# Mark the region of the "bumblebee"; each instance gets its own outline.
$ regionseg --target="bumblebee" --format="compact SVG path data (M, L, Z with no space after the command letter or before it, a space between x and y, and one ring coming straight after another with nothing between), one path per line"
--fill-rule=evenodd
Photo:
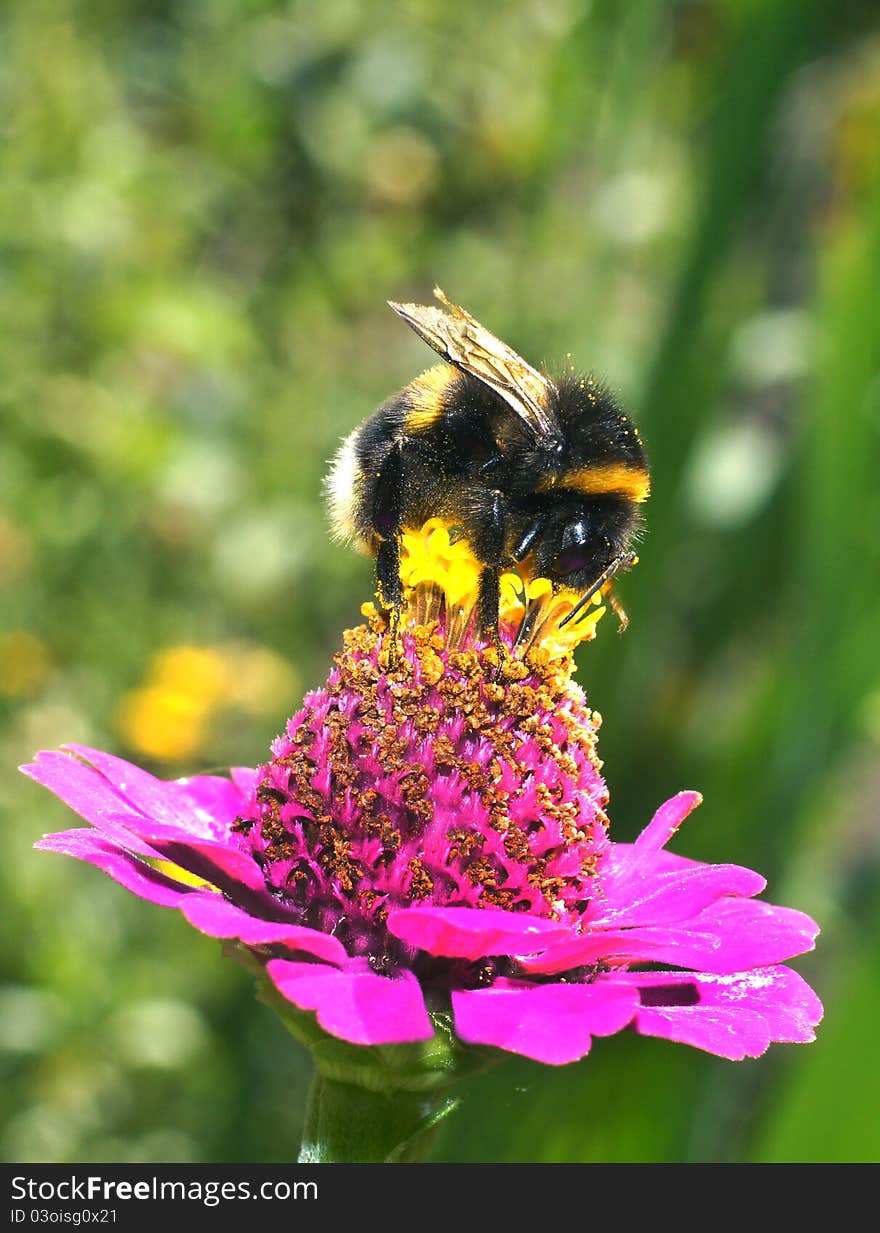
M594 594L635 558L632 546L641 526L640 506L650 492L649 470L640 434L606 387L571 370L551 379L536 370L435 287L442 308L389 302L391 308L446 362L429 369L390 398L344 440L325 482L335 538L351 542L375 557L379 598L396 619L404 599L399 567L401 534L439 516L465 540L480 566L478 609L483 633L497 635L500 574L511 569L525 579L543 577L578 596L567 621L574 619Z

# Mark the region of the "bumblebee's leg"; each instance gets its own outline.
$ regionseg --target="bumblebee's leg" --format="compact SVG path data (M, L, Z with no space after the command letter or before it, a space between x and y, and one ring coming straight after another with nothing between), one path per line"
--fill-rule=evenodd
M485 566L481 572L479 582L478 610L481 632L497 640L498 634L499 610L499 594L500 570L492 566Z
M546 515L540 515L529 524L519 541L515 545L512 551L513 559L518 563L523 561L530 553L539 537L545 528L547 520Z
M505 540L505 514L502 494L496 491L492 494L491 501L481 522L481 531L479 543L480 557L483 563L479 584L478 608L481 632L492 637L497 642L498 638L500 573L504 558Z
M607 599L618 621L618 634L623 634L628 627L629 621L628 615L614 592L613 588L608 592Z
M380 541L376 559L376 575L381 601L385 607L391 609L396 619L399 615L403 597L400 575L400 547L399 538L402 527L403 499L403 443L397 440L391 447L380 465L372 495L371 522L374 530Z
M540 514L528 526L514 545L511 555L518 565L530 555L547 526L548 519L546 514ZM532 630L539 615L540 605L536 605L526 598L524 613L513 644L515 649L523 644L528 644Z
M398 613L403 601L403 594L400 576L400 551L399 540L396 536L380 542L376 558L376 576L381 602L384 607Z

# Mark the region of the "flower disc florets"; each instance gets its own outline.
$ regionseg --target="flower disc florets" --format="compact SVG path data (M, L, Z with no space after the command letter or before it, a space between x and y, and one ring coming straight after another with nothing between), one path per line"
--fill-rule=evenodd
M303 923L339 937L350 953L367 955L376 970L390 971L402 960L403 945L384 928L389 909L420 904L500 909L563 921L574 929L591 898L598 863L608 843L604 810L608 796L596 751L597 718L562 663L536 648L521 658L510 655L511 631L504 630L499 645L476 640L465 650L450 650L439 624L407 626L398 637L375 615L370 623L347 632L326 686L310 695L273 746L274 759L260 770L252 804L239 823L268 882L285 902L301 911Z
M810 1041L823 1009L810 987L783 961L811 949L818 926L802 913L759 900L764 878L735 864L701 864L665 848L701 797L685 791L665 802L632 845L609 839L605 811L607 793L596 752L597 717L571 677L573 647L594 635L602 600L574 612L579 598L539 578L502 576L498 638L486 639L476 621L479 565L454 530L434 520L403 538L404 609L397 622L366 606L367 623L347 633L325 686L308 695L261 768L166 783L110 754L79 746L41 754L24 770L84 816L92 826L48 835L38 845L91 862L144 899L180 910L191 924L212 937L231 939L256 964L314 1049L330 1048L336 1065L339 1040L354 1046L427 1045L415 1068L432 1067L447 1081L461 1046L490 1046L558 1065L585 1056L593 1039L626 1029L679 1041L731 1059L760 1055L772 1041Z

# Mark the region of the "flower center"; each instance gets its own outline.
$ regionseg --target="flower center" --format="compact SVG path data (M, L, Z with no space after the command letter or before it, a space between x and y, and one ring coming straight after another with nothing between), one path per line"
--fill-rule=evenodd
M261 769L255 794L239 825L274 892L300 912L303 923L340 937L352 954L367 954L378 966L396 962L402 945L388 934L383 924L391 907L415 905L495 907L577 923L592 894L597 862L607 845L606 790L595 748L599 717L589 710L583 692L570 678L570 657L540 644L514 654L515 626L503 620L498 645L470 635L459 646L450 646L443 617L417 624L411 607L400 633L393 635L375 612L367 623L347 632L326 686L310 695L273 746L273 759Z
M454 648L473 642L476 632L480 564L467 543L445 519L432 518L417 531L407 531L402 535L400 572L404 587L404 623L427 625L437 621L447 646ZM519 656L539 645L550 659L567 661L570 672L572 651L581 641L594 639L597 622L605 612L601 598L610 592L611 582L604 585L576 618L563 625L581 598L578 593L542 578L532 578L509 572L501 576L499 600L500 623L508 632L508 646ZM364 613L369 616L374 607Z

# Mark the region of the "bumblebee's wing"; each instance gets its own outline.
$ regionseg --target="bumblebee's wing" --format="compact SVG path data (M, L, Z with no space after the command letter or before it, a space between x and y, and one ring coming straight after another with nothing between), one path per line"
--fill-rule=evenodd
M390 307L436 352L460 370L477 378L501 396L539 440L559 436L559 428L549 408L549 395L555 391L552 383L460 307L451 303L440 289L435 286L434 295L449 312L436 307L389 302Z

